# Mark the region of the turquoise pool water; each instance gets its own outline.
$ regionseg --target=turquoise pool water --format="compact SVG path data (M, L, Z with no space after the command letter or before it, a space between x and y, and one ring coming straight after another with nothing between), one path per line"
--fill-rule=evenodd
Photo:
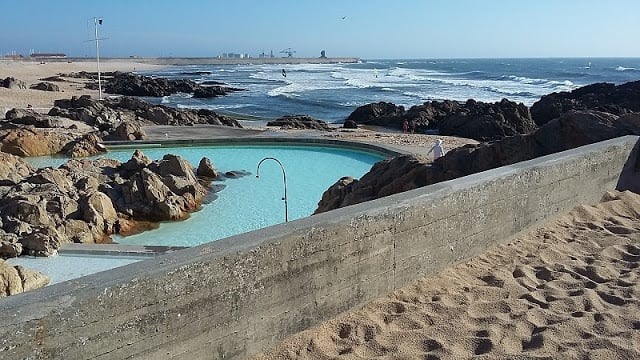
M285 167L287 178L288 212L289 221L311 215L325 190L343 176L351 176L358 178L370 170L371 166L385 157L379 154L346 148L313 146L265 145L254 146L246 145L224 146L219 145L184 147L148 147L140 149L150 158L157 159L168 153L182 156L196 166L202 157L208 157L220 172L245 171L251 174L244 177L213 182L226 187L216 194L217 198L184 221L161 223L158 229L127 237L115 237L114 241L124 244L141 245L193 246L284 222L285 214L282 170L275 161L265 161L260 167L260 179L255 176L257 165L265 157L276 157ZM58 166L68 159L50 158L28 158L34 166ZM130 159L134 149L116 149L104 155L122 161Z
M33 270L39 271L49 276L50 280L49 285L50 285L119 267L150 258L148 257L124 256L94 255L65 255L61 254L56 256L46 257L20 256L21 257L7 259L7 262L13 266L20 265Z

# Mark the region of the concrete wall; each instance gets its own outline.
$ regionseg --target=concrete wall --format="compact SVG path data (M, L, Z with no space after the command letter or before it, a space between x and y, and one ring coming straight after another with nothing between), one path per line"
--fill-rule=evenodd
M184 250L120 268L4 299L0 303L0 359L38 358L51 359L116 359L127 358L242 359L296 332L381 296L418 278L480 253L547 219L568 211L578 203L596 203L604 191L616 188L625 164L635 166L635 147L638 137L624 137L376 200Z

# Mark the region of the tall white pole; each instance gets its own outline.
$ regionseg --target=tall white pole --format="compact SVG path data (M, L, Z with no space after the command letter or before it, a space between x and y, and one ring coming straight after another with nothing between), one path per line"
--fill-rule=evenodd
M96 56L97 66L98 78L99 96L99 100L102 100L102 98L101 75L99 59L99 48L98 27L98 22L102 23L102 19L99 19L95 17L94 18L95 35L96 49Z

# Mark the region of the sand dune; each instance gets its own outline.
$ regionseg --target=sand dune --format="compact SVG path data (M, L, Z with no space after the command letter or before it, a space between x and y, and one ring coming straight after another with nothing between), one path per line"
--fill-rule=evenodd
M346 314L307 331L294 335L266 353L257 355L255 359L460 359L475 357L497 359L640 359L640 283L640 195L628 192L610 192L597 206L579 206L569 214L507 244L491 250L468 262L451 267L433 277L424 278L381 299L371 302L362 309Z

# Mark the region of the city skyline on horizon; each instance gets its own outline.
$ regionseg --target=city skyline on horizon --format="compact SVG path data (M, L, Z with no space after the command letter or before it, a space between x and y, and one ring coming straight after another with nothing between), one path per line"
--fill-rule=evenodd
M392 5L382 0L355 0L343 4L336 0L328 0L320 4L281 0L275 6L252 0L240 0L233 3L221 3L192 0L179 5L167 0L156 1L150 7L138 1L114 0L108 3L85 3L78 0L67 0L66 6L41 0L32 0L4 5L7 14L14 14L0 24L0 54L6 55L12 52L28 56L29 52L50 53L64 53L71 57L95 57L94 15L105 20L98 27L102 57L216 57L226 53L243 53L253 57L273 51L275 57L286 57L287 48L296 57L319 57L321 50L325 50L328 57L355 57L366 59L550 58L640 57L640 48L632 45L640 35L640 26L636 25L635 14L640 12L640 2L621 0L607 4L594 0L567 0L560 3L549 0L516 3L506 0L498 0L481 4L472 0L443 1L399 0ZM26 18L30 26L23 26Z

